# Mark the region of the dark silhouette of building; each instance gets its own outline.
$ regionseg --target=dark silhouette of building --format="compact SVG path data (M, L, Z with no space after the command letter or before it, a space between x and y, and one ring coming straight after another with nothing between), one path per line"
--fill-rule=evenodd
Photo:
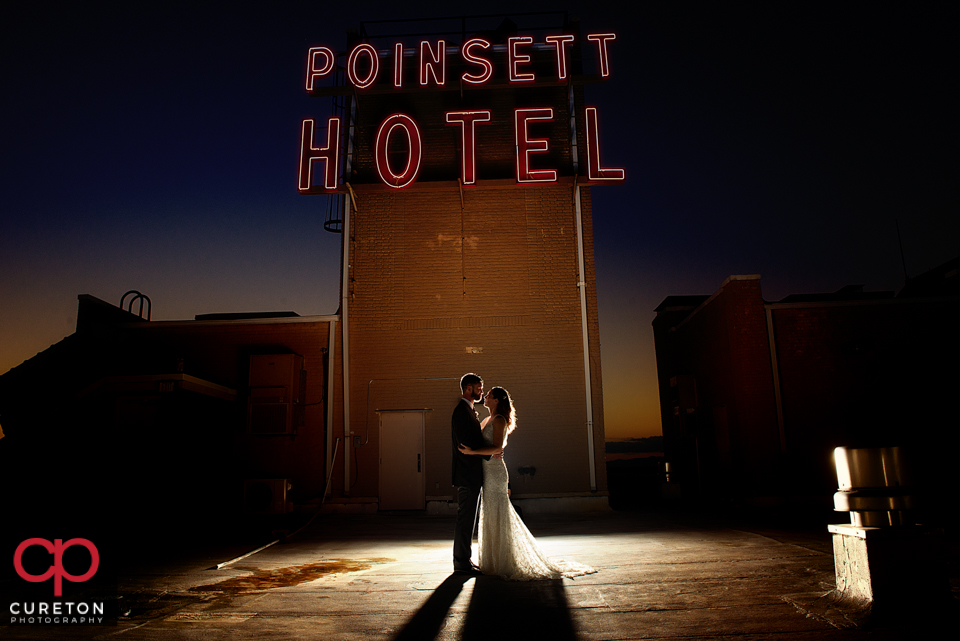
M191 321L147 321L139 316L88 295L80 295L76 332L0 377L0 417L6 434L0 447L0 476L5 512L40 529L45 522L75 526L97 522L121 529L191 527L244 513L286 512L288 505L243 505L258 496L243 489L251 479L297 479L297 485L285 500L305 500L322 495L324 476L324 443L328 369L327 340L332 317L300 317L292 313L200 317Z
M909 281L900 292L864 292L861 286L847 286L832 294L797 294L772 303L762 300L759 276L730 276L711 296L669 296L659 305L654 323L665 455L686 496L722 501L739 500L757 503L786 499L810 499L828 504L837 484L832 457L833 448L902 445L909 449L913 477L927 498L927 516L937 520L952 503L937 505L957 488L956 476L949 472L958 443L956 398L960 316L958 259Z

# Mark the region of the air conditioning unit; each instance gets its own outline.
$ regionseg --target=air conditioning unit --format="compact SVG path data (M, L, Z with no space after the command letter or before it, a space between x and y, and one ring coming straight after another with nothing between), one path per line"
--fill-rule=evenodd
M303 398L305 394L306 373L303 369L303 357L296 354L273 354L250 356L248 407L247 406L247 432L252 434L273 435L294 434L303 421Z
M247 425L248 432L255 434L289 434L294 432L293 417L293 407L285 388L251 388L248 400Z
M281 514L293 511L293 504L288 498L288 494L292 487L289 479L245 479L244 484L244 512L248 514Z

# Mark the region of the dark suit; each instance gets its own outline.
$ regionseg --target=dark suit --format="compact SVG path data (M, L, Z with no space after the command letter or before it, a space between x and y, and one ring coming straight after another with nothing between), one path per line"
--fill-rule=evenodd
M465 570L471 568L472 538L483 479L482 458L489 459L489 456L466 455L460 452L458 448L461 443L473 449L479 449L487 446L482 438L480 424L477 414L465 399L461 398L454 410L452 418L452 446L453 452L452 483L457 489L458 509L453 552L455 570Z

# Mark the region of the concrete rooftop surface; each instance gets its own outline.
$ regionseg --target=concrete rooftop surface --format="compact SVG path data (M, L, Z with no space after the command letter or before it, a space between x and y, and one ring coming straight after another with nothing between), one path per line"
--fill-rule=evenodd
M952 542L944 560L952 588L945 588L945 601L924 611L912 605L849 628L852 621L830 605L829 593L835 586L833 551L830 535L822 524L765 524L762 513L746 519L690 512L614 512L527 515L527 524L547 554L593 565L598 573L570 579L510 583L495 577L452 576L453 517L419 514L322 515L288 539L219 570L215 566L256 548L250 543L221 543L183 532L174 545L157 545L125 559L118 578L122 618L112 626L0 625L1 639L205 640L286 639L309 640L491 640L738 639L901 639L925 633L943 635L943 626L957 623L957 546Z

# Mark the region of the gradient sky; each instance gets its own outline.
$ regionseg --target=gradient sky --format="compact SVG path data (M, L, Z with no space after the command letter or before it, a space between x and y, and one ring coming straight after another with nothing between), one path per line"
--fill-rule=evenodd
M960 254L956 24L948 8L766 4L750 9L666 2L624 10L612 2L485 2L473 11L449 3L345 2L266 3L53 3L3 11L3 128L0 182L0 373L74 332L78 294L88 293L117 305L125 291L138 288L152 299L154 320L185 319L211 312L291 310L305 316L337 312L340 237L322 230L324 198L299 196L296 186L300 121L329 115L327 100L307 97L301 87L306 48L322 44L344 49L347 30L364 21L509 11L566 11L581 19L584 32L615 31L609 83L587 88L588 103L599 107L604 164L627 169L626 185L594 189L594 223L607 437L646 437L660 432L652 331L653 310L667 295L710 294L730 274L760 274L766 300L863 284L867 290L898 290L904 282L896 225L900 228L907 272L914 276Z

